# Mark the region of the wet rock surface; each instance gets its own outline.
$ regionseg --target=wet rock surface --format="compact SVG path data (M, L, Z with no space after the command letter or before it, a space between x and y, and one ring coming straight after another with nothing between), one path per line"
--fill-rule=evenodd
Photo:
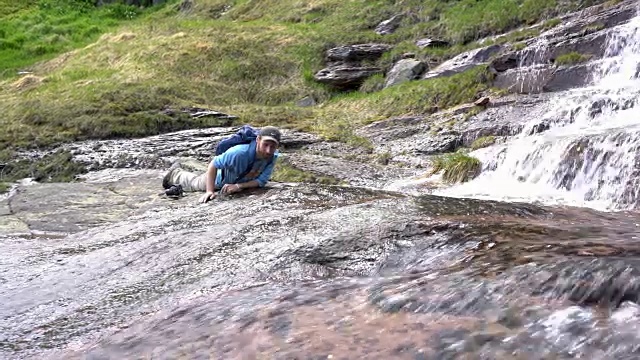
M635 354L638 337L631 327L638 316L633 307L640 295L637 236L640 217L633 213L608 214L579 208L558 208L434 196L410 196L400 193L354 187L275 184L266 189L220 198L206 205L197 205L195 193L176 201L155 195L152 207L133 209L125 216L114 206L85 205L85 213L50 214L43 210L37 218L52 217L52 222L30 221L30 230L43 230L38 234L0 235L6 254L0 264L0 334L0 354L7 360L24 356L51 359L96 358L181 357L243 358L257 356L273 358L312 357L350 358L360 356L396 358L507 358L511 356L571 358L577 354L599 354L600 358L621 358ZM143 176L119 182L120 192L142 197ZM36 184L22 197L35 196L46 202L55 196L45 185ZM69 234L44 232L63 219L76 219L76 225L65 229ZM90 184L104 186L110 182L96 175L88 184L66 184L79 190ZM62 198L56 207L71 210L78 199ZM91 221L91 211L100 209L105 216L99 224ZM609 331L617 331L625 337L612 339ZM149 182L158 178L147 174Z

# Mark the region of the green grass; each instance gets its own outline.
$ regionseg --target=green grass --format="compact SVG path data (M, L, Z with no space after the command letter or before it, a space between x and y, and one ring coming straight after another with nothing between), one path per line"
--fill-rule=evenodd
M271 180L277 182L294 182L315 183L333 185L340 184L343 182L333 177L327 176L322 176L306 171L304 171L293 166L287 160L280 160L275 164L273 175Z
M592 56L583 54L576 52L571 52L559 56L555 59L554 63L561 66L566 65L572 65L587 62Z
M442 179L448 183L457 183L469 181L479 175L482 165L478 159L462 152L457 152L455 153L449 153L437 156L433 161L431 172L434 173L442 172Z
M0 13L2 17L0 25L0 77L11 77L19 70L25 70L36 61L46 60L67 51L87 45L96 40L104 33L124 23L129 22L155 9L144 11L136 7L115 3L100 7L93 6L92 2L84 0L52 0L12 1L3 0L0 4Z
M11 186L10 183L8 183L0 181L0 194L5 193L9 190Z
M482 148L487 147L494 144L495 142L495 137L493 136L485 136L478 138L472 143L470 147L472 150L476 150Z

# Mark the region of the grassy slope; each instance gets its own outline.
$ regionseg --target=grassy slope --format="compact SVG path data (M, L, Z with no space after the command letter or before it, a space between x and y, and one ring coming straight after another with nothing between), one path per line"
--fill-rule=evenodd
M86 0L31 0L15 6L11 0L0 0L0 45L0 69L5 69L0 86L0 129L0 149L47 146L76 139L142 136L161 132L210 125L207 121L157 115L156 111L164 107L201 106L240 115L241 121L257 124L272 123L314 131L333 139L359 142L352 134L353 126L389 116L423 112L435 106L446 107L472 100L476 94L489 86L487 75L481 68L451 78L412 82L374 93L337 94L312 80L313 74L322 67L323 50L347 43L375 41L397 44L396 48L381 59L381 65L389 66L397 55L411 50L421 57L442 60L467 48L478 46L473 40L553 16L559 12L590 4L586 1L557 4L555 0L352 0L235 0L195 0L195 7L187 12L179 12L179 1L171 1L162 8L130 13L124 8L92 9L68 4ZM373 29L378 22L400 12L410 13L396 33L386 36L376 36ZM415 40L426 36L439 37L455 42L449 49L421 50L413 45ZM296 99L312 94L322 105L312 108L298 108L293 105ZM20 68L34 73L23 79L15 73Z

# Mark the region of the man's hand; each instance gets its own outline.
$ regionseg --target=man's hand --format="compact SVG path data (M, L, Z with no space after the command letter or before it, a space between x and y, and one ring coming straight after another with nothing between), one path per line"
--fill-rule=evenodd
M221 192L221 193L226 194L232 194L241 191L242 189L239 184L226 184L222 187Z
M205 203L215 198L216 194L213 192L207 192L202 196L200 197L199 202L201 203Z

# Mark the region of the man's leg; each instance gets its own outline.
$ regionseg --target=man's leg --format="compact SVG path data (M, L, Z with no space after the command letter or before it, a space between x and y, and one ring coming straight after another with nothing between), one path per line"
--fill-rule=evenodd
M163 187L167 189L174 185L181 185L185 192L191 192L206 191L206 173L198 174L182 169L179 164L174 164L170 169L163 179Z

